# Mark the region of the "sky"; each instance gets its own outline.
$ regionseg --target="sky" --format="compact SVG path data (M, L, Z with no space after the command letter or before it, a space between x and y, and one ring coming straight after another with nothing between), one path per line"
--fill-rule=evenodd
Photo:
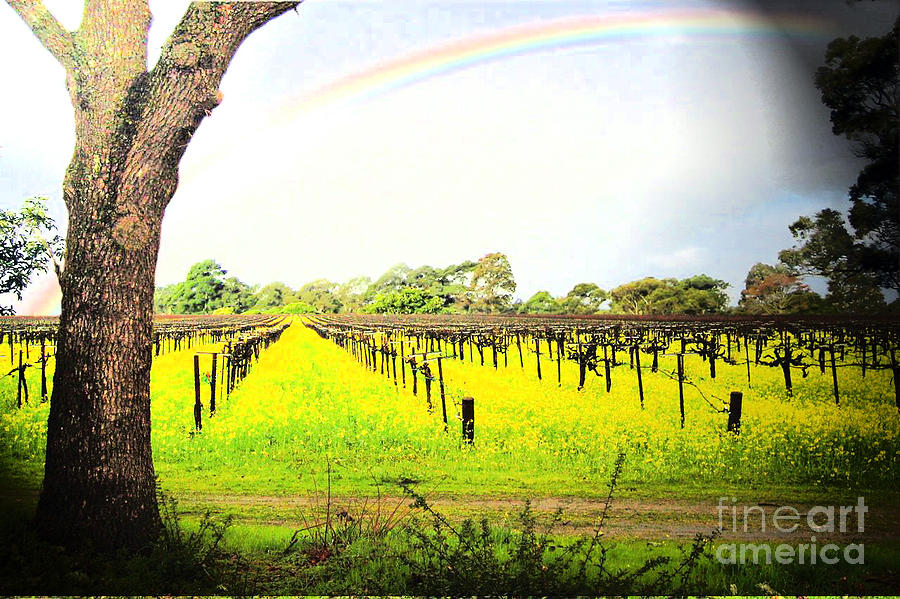
M515 2L463 0L310 0L254 33L239 50L222 83L223 103L199 126L182 161L179 189L166 211L156 284L182 281L191 264L212 257L243 282L261 285L278 280L295 287L320 277L340 282L361 274L376 278L394 264L445 266L499 251L508 255L522 300L542 289L561 296L579 282L593 282L607 289L644 276L681 278L702 272L729 282L732 301L737 300L749 267L758 262L775 263L779 251L793 244L787 225L824 207L847 209L847 190L862 167L847 141L834 135L812 78L829 40L844 35L879 35L889 29L900 8L894 1L790 0L769 3L709 0L632 1L522 0ZM62 230L66 226L60 185L75 142L63 72L4 2L0 5L0 178L0 209L18 208L26 197L45 196ZM151 62L188 3L152 1ZM37 279L17 306L20 313L58 312L52 274ZM81 4L70 0L45 2L68 29L78 26Z

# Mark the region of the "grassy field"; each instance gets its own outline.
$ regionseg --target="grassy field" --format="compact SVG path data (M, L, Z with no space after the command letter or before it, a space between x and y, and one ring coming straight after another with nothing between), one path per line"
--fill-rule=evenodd
M545 380L536 380L534 355L526 351L524 371L513 353L496 371L490 363L445 360L449 430L444 428L437 384L431 391L435 410L428 412L422 380L414 397L408 371L407 388L361 366L351 355L297 323L262 354L252 373L205 424L202 434L193 433L192 354L214 346L163 355L155 360L152 375L153 455L162 490L177 501L187 528L196 527L206 510L236 518L224 539L259 563L271 565L271 555L288 545L294 532L333 507L371 519L376 510L411 518L401 485L415 489L452 522L489 515L502 531L514 528L524 498L532 499L538 525L549 523L556 507L564 509L565 521L555 529L562 539L591 533L604 510L607 488L618 454L626 455L607 528L620 546L614 563L632 566L652 547L675 554L697 532L709 532L716 524L716 502L720 496L735 497L739 504L848 505L861 495L872 508L866 539L874 543L865 570L844 566L825 578L815 567L761 568L751 577L710 561L693 572L695 588L717 593L758 591L757 583L795 585L807 581L818 592L854 592L856 588L827 586L844 577L863 580L874 570L884 576L898 552L896 535L900 454L900 425L889 372L840 371L841 406L834 405L830 373L797 377L793 398L786 398L780 369L753 366L749 387L745 367L721 366L714 381L698 356L686 359L687 378L700 388L686 388L685 429L680 426L677 382L665 374L675 367L663 357L659 373L644 372L645 409L639 405L635 372L626 365L613 369L611 392L606 393L604 381L590 373L585 389L577 391L577 366L563 363L562 386L556 386L556 363L544 362ZM0 454L7 481L5 503L16 503L23 519L32 508L41 475L47 403L15 409L15 377L0 379ZM726 415L716 410L733 389L745 393L741 436L725 433ZM476 398L476 442L470 447L461 443L458 402L464 395ZM260 566L263 579L283 583L281 570ZM775 541L762 531L751 528L751 538L764 542ZM39 389L39 372L29 371L29 388Z
M191 378L186 362L169 361L154 370L154 446L160 477L175 492L263 491L270 494L311 492L330 461L334 470L333 492L353 495L370 490L373 484L406 480L433 485L446 494L594 497L605 493L605 483L617 453L626 451L627 459L622 481L642 488L641 494L668 496L673 486L700 492L704 489L826 488L852 492L894 488L900 464L900 419L893 404L889 371L869 372L864 380L858 371L841 372L842 406L832 402L830 374L813 373L796 383L795 396L787 402L779 368L754 367L749 390L742 367L721 368L714 381L698 356L686 360L687 375L713 403L735 388L745 392L742 432L739 438L725 432L726 415L715 411L693 387L686 390L686 426L680 429L677 382L662 372L673 368L663 361L658 374L644 373L645 409L639 407L635 374L625 366L614 369L612 391L606 394L602 380L592 376L584 390L577 391L575 364L565 364L561 388L552 380L537 381L530 355L524 369L511 365L503 369L446 359L449 430L444 431L437 385L432 386L434 413L428 413L421 379L417 396L382 376L366 370L343 351L297 325L261 357L256 376L248 379L198 438L187 434L191 426ZM457 403L464 396L476 397L476 443L472 449L461 445Z

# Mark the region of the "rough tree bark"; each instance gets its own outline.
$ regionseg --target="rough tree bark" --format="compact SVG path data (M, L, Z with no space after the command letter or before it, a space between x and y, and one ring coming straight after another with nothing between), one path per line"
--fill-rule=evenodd
M76 143L73 157L64 177L63 196L69 212L65 266L59 281L63 292L55 376L48 424L45 475L35 523L45 536L66 544L88 543L98 549L137 548L152 540L160 526L151 449L150 394L151 338L154 278L164 209L177 188L179 161L199 123L220 102L219 84L241 41L264 23L297 6L300 2L193 2L163 49L159 62L148 72L147 38L151 17L148 0L86 0L80 29L67 32L39 0L6 0L63 66L75 117Z

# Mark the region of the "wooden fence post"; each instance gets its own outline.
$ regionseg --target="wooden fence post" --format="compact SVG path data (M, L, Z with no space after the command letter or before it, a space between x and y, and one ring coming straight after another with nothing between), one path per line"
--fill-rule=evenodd
M562 335L559 335L557 339L557 364L558 386L561 386L561 361L564 351L564 340Z
M23 372L24 372L22 364L23 362L23 353L21 349L19 353L17 373L17 404L18 408L22 408L22 399L23 377ZM27 394L27 386L26 388L26 396ZM27 403L27 396L26 401Z
M430 367L423 357L423 363L420 368L422 372L425 383L427 408L429 414L433 413L433 407L431 397L431 391L432 379Z
M228 345L227 381L226 386L226 394L230 399L230 394L233 390L236 373L236 364L231 341Z
M831 371L833 382L833 391L836 405L839 405L839 393L837 375L835 360L834 346L832 345L830 349L830 363Z
M210 384L211 395L210 398L210 418L214 415L216 408L216 394L217 372L217 354L213 352L212 357L211 377Z
M639 394L641 409L644 410L644 393L643 389L641 368L640 361L640 349L639 345L635 345L633 349L633 354L637 375Z
M47 359L46 355L45 346L46 339L42 336L41 343L41 402L46 402L48 398L48 394L46 374L46 363Z
M462 435L464 443L472 444L474 441L474 399L471 397L466 397L462 399L461 409L462 425Z
M611 372L610 361L608 355L608 346L604 344L603 348L604 352L604 365L605 381L606 391L608 394L611 390Z
M727 430L736 434L740 434L740 424L742 409L742 392L734 391L730 395L730 402L728 416Z
M443 421L445 426L445 431L448 423L445 395L445 389L442 368L442 364L440 356L437 360L439 379L440 391L442 406Z
M577 345L577 350L579 370L579 379L578 390L582 390L585 384L586 372L586 358L582 350L582 344L579 338Z
M391 365L393 373L393 384L397 387L397 381L396 364L397 354L396 350L393 346L391 349Z
M195 427L198 431L202 430L202 406L200 394L200 380L199 355L194 355L194 377L195 399L194 409Z
M751 388L751 368L750 363L751 361L749 353L749 339L746 334L744 337L744 347L746 358L746 364L747 376L748 388Z
M781 357L781 365L783 372L786 390L789 397L793 396L791 375L790 368L792 357L792 351L789 337L784 339L783 346L783 354Z
M225 388L227 385L226 380L226 357L223 353L221 363L221 371L219 379L221 383L219 383L221 390L219 394L220 398L225 399Z
M679 387L680 416L681 418L681 428L684 429L685 419L684 396L683 390L684 376L684 353L679 353L676 355L677 359L677 371Z
M403 336L401 334L400 345L401 372L402 380L402 385L405 389L406 385L405 363L404 350L405 352Z

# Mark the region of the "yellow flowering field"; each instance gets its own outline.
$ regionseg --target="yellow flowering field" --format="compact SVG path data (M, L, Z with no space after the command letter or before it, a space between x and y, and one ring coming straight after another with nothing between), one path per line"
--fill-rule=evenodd
M628 454L622 481L630 486L663 489L673 484L687 487L891 489L897 482L900 423L889 371L840 370L841 404L835 406L830 375L811 368L807 377L796 376L793 397L787 398L779 369L753 365L749 386L745 367L721 365L714 381L699 356L687 356L685 368L690 385L685 387L685 428L681 428L673 357L661 357L659 373L644 372L645 407L639 405L636 373L626 364L613 368L611 390L607 393L604 380L589 372L585 389L577 390L577 364L562 363L562 385L556 385L556 362L543 361L544 380L537 380L534 354L526 351L524 369L513 352L495 370L491 361L442 360L449 422L445 430L437 381L431 386L433 411L428 410L421 375L415 397L409 370L405 387L357 362L352 355L297 322L261 356L251 373L210 418L205 412L203 433L193 432L193 351L221 350L214 345L159 356L152 369L153 456L163 485L175 491L274 494L310 492L324 483L323 471L331 467L333 493L368 494L374 485L410 481L448 493L487 495L600 495L617 452ZM14 376L0 380L2 454L38 475L42 459L47 403L16 409ZM727 414L718 410L734 389L744 393L741 435L726 432ZM463 396L475 397L475 444L462 444L458 404ZM203 403L208 407L208 386L203 386Z

